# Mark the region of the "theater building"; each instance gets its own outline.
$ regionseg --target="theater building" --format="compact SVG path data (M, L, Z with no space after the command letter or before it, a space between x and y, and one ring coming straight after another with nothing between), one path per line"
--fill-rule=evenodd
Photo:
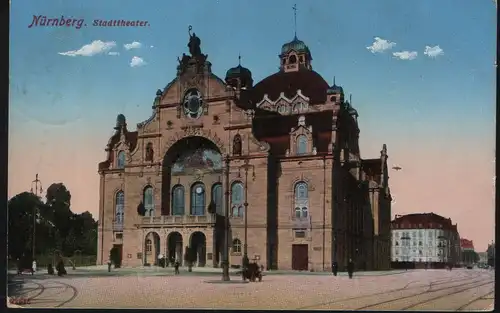
M391 222L392 244L392 268L399 268L409 266L419 268L429 267L442 268L449 264L458 265L460 262L460 240L457 225L452 223L451 219L443 217L434 213L417 213L405 215L396 215L395 219Z
M386 269L390 267L390 233L391 197L389 189L386 146L382 145L380 156L372 159L361 159L359 145L358 113L346 99L342 87L327 83L312 67L312 55L307 45L296 38L282 46L277 63L279 71L254 84L251 71L240 64L228 70L223 80L215 75L207 56L201 52L200 38L189 31L189 54L181 56L174 79L155 94L152 116L131 129L123 115L118 115L115 130L106 147L107 159L99 164L100 183L99 250L98 263L106 263L111 248L115 246L121 250L124 267L158 263L158 254L183 261L183 255L187 248L196 253L196 266L220 266L224 244L224 227L218 221L229 218L229 258L232 265L241 264L244 253L269 269L288 269L317 271L330 270L333 261L337 261L341 270L351 257L359 269Z

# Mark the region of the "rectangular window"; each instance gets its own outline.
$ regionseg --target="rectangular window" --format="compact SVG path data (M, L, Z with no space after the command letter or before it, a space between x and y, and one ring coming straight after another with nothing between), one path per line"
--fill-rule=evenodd
M119 240L123 239L123 233L116 233L115 236L115 238Z
M143 257L142 253L138 252L140 253L137 253L137 259L141 260Z
M296 230L295 233L295 237L298 238L305 238L306 236L306 231L304 230Z

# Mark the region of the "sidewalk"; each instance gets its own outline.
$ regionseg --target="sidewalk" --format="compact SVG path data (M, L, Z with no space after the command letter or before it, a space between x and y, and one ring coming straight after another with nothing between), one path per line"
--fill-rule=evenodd
M111 273L130 274L150 274L154 273L159 275L164 274L173 274L175 268L169 267L164 268L155 266L147 267L142 266L140 267L125 267L116 269L112 268ZM314 272L304 271L282 270L271 270L262 272L265 275L332 275L332 272ZM188 272L187 267L181 267L180 269L181 273L198 274L222 274L222 268L204 267L193 267L192 272ZM400 274L414 270L403 271L405 270L390 270L388 271L370 271L362 272L364 271L355 272L354 275L359 276L382 276ZM108 272L107 265L96 265L98 266L77 267L75 271L71 269L67 272L72 273L79 272L83 273L100 272ZM232 275L238 275L241 271L241 269L236 269L230 268L228 272ZM348 276L347 272L339 272L337 276Z

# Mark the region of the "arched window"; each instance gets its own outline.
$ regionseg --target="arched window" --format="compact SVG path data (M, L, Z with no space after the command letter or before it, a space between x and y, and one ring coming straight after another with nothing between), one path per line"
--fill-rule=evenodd
M242 153L242 141L241 136L240 134L236 134L234 137L233 142L233 155L241 155Z
M119 191L116 193L115 200L115 219L116 223L121 224L123 224L124 210L124 193L123 191Z
M152 241L149 239L147 239L146 242L146 251L147 253L151 253L152 251Z
M183 186L181 185L177 185L172 188L172 215L184 215L185 205L185 191Z
M222 184L221 183L217 183L213 185L212 190L212 200L215 204L216 208L216 213L220 215L224 215L223 208L222 188Z
M234 239L232 242L232 252L235 253L241 253L241 241L238 239Z
M296 154L298 155L302 155L307 154L307 137L304 135L300 135L297 137L296 146Z
M199 216L204 215L205 205L205 187L203 183L196 183L192 186L191 191L191 215L197 215Z
M291 64L295 64L297 61L297 59L295 55L291 55L289 58L289 62L287 63Z
M154 201L153 188L150 186L148 186L144 189L143 194L143 200L145 211L145 216L154 216Z
M244 199L243 188L243 184L240 182L234 182L231 187L231 200L232 216L235 217L242 217L243 215L243 207Z
M120 151L118 152L117 161L117 168L122 169L125 167L125 153L124 151Z
M303 182L298 182L295 186L294 191L295 213L295 217L298 218L307 218L308 216L308 187L307 183Z

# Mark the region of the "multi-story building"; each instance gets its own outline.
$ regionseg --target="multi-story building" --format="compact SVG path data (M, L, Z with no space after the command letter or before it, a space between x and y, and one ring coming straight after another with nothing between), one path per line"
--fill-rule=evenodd
M201 53L200 38L190 33L190 55L182 54L174 79L155 94L152 117L137 124L136 131L129 131L124 115L118 115L114 134L106 147L107 159L99 164L100 184L99 248L98 263L106 262L110 249L115 246L121 251L124 266L157 263L159 254L182 261L185 250L196 252L197 266L220 266L224 249L230 245L230 264L241 264L243 255L257 260L269 269L330 270L333 261L337 261L341 269L351 257L362 269L386 269L390 267L390 229L391 203L387 162L387 149L384 144L379 158L361 159L359 145L358 113L345 98L343 88L335 84L328 84L312 67L312 56L309 47L297 38L283 45L279 55L279 71L254 85L251 72L240 64L228 70L224 80L216 76L206 55ZM229 224L229 241L224 240L226 218Z
M460 246L461 256L460 260L463 265L471 265L475 263L476 261L476 255L474 247L473 241L465 238L460 238Z
M418 214L396 215L391 224L391 234L392 238L391 259L393 267L402 267L397 263L413 264L417 267L423 267L427 266L440 267L450 263L454 264L458 264L460 257L460 243L457 225L452 224L451 219L447 219L434 213L416 213Z

